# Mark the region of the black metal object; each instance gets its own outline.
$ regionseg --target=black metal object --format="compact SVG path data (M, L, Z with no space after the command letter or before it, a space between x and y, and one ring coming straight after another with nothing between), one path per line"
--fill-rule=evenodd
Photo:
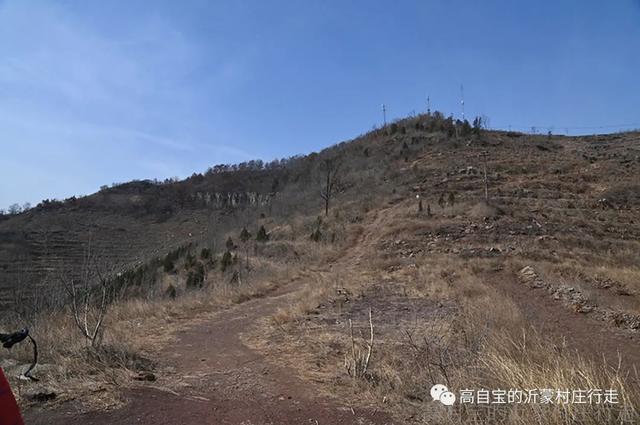
M0 341L4 348L10 349L14 345L22 341L28 337L29 331L26 327L23 329L18 331L10 334L4 334L0 333Z
M18 331L10 334L4 334L0 333L0 342L4 348L11 349L14 345L23 341L28 338L31 342L33 347L33 360L31 364L28 369L24 372L22 376L34 381L38 381L39 380L30 374L37 364L38 356L37 342L30 336L28 328L23 329Z

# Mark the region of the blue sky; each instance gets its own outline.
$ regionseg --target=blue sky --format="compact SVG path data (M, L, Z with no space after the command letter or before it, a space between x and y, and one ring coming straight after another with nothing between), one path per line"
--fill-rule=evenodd
M164 1L0 0L0 206L93 193L103 184L148 178L184 177L218 163L238 162L253 158L270 159L317 150L367 131L382 120L380 104L387 104L390 119L426 110L426 96L430 95L432 108L459 115L460 84L464 85L466 116L487 115L492 127L528 129L534 125L545 131L584 133L614 131L619 125L639 127L640 73L640 0L535 2L430 0L410 1Z

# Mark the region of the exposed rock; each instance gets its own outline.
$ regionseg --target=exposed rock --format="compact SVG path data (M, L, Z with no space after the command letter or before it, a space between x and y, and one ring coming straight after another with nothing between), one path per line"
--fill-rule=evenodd
M600 312L600 314L602 319L610 322L617 327L633 330L637 330L640 329L640 315L635 315L628 313L621 312L608 310L604 310Z
M265 206L270 204L276 193L269 193L265 194L254 192L197 192L192 195L192 199L208 207L215 208L235 207L247 205L250 206Z
M157 378L156 379L156 375L151 372L145 371L140 371L133 379L140 381L155 382Z
M526 266L519 271L519 277L521 282L532 288L545 287L544 282L537 273L531 266Z
M32 402L36 402L40 403L49 401L54 399L57 397L57 393L49 387L43 386L36 386L23 391L21 395L25 399Z
M544 281L534 269L529 265L520 270L519 275L521 282L532 288L545 288L550 295L556 300L561 301L568 305L573 307L574 311L581 313L591 313L596 307L590 304L589 300L578 290L574 287L563 285L558 286Z
M481 218L492 218L504 215L504 210L497 206L492 204L482 201L472 207L468 214L472 217Z

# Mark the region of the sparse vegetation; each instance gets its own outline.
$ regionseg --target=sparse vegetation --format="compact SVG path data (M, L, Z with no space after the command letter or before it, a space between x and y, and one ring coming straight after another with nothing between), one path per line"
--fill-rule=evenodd
M193 266L191 270L189 270L187 275L186 286L190 288L201 287L204 281L205 277L205 270L203 264L200 262L196 262Z
M324 177L324 181L320 193L321 198L324 200L325 208L325 216L328 216L329 212L330 203L337 189L338 179L338 175L340 164L336 158L332 158L323 160L324 171L323 169Z
M220 262L221 270L223 272L225 272L233 263L233 257L230 251L226 251L223 255Z
M321 217L317 217L316 223L310 236L310 239L315 242L319 242L322 238L321 225L322 227L322 221Z
M574 139L489 131L480 117L471 124L435 113L406 119L316 154L266 164L258 162L216 167L183 181L133 182L102 189L98 194L65 201L46 201L27 214L1 218L0 255L3 285L28 282L31 289L11 294L22 306L6 312L6 326L29 324L40 340L43 378L60 392L81 390L87 378L111 394L141 372L153 372L155 356L181 326L212 317L216 309L270 294L275 282L288 287L264 305L267 313L242 331L245 342L308 381L354 406L373 405L396 415L398 423L529 424L613 424L637 422L640 392L634 370L638 358L634 345L640 314L637 259L639 233L635 176L639 167L631 152L637 134ZM583 386L619 389L621 404L607 408L567 406L476 409L462 405L440 410L430 401L429 388L432 383L446 383L451 389L526 387L578 388ZM89 225L96 232L92 239L106 264L82 269L79 238ZM526 266L537 272L533 283L522 283L520 273ZM9 355L18 364L27 360L28 353L21 348ZM486 174L480 167L484 151L492 162ZM67 277L61 281L56 262L63 258ZM437 202L442 212L433 216L430 205Z
M269 236L266 230L263 225L261 225L256 235L256 241L261 242L265 242L269 240Z
M169 273L174 271L175 269L175 265L173 260L170 255L166 255L164 258L163 263L163 268L164 272Z

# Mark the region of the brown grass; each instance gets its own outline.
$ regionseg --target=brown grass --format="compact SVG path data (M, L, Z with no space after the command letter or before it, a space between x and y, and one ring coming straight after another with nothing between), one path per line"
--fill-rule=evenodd
M354 380L347 377L343 364L351 343L345 325L333 326L309 318L316 304L332 305L334 310L326 310L322 317L333 317L339 307L330 282L342 277L350 293L372 297L370 274L333 266L331 273L324 274L324 283L300 297L300 301L275 313L268 322L274 331L252 339L254 346L269 350L267 341L278 341L280 358L301 375L317 383L328 393L358 403L370 404L390 409L403 422L457 424L550 424L559 425L636 423L639 419L640 389L637 376L616 364L591 360L566 347L539 334L523 315L518 306L482 277L486 270L505 269L504 278L523 265L518 262L507 264L491 259L472 259L463 263L456 256L432 255L415 261L415 267L400 267L386 275L394 285L392 293L412 299L423 299L458 305L458 311L450 316L426 317L389 324L373 320L376 327L376 341L370 371L364 379ZM485 389L613 389L618 391L620 404L607 407L583 405L512 405L488 408L456 405L453 411L431 401L429 390L433 383L446 383L456 391L466 388ZM380 280L391 265L403 265L396 257L385 257L371 251L367 269ZM623 268L607 274L628 283L637 272ZM286 359L281 355L283 348L289 353ZM419 226L411 223L411 233Z
M155 370L155 354L171 340L175 332L192 322L195 317L210 316L232 304L238 304L254 298L260 298L279 286L273 281L285 281L286 275L285 270L265 267L262 272L248 280L241 286L231 285L223 281L218 283L211 281L202 289L185 291L175 299L153 297L132 299L115 303L109 306L106 316L102 343L97 347L91 347L81 336L73 321L71 313L65 310L56 312L43 312L35 317L32 327L32 334L38 343L40 355L39 363L34 372L46 389L57 394L55 402L62 402L72 399L80 400L85 409L107 409L117 407L121 402L119 395L121 389L135 384L134 378L141 372ZM25 407L31 404L29 394L43 389L42 385L36 385L15 379L32 359L31 347L27 344L21 344L13 349L5 360L5 368L20 404ZM18 327L17 323L8 328Z

